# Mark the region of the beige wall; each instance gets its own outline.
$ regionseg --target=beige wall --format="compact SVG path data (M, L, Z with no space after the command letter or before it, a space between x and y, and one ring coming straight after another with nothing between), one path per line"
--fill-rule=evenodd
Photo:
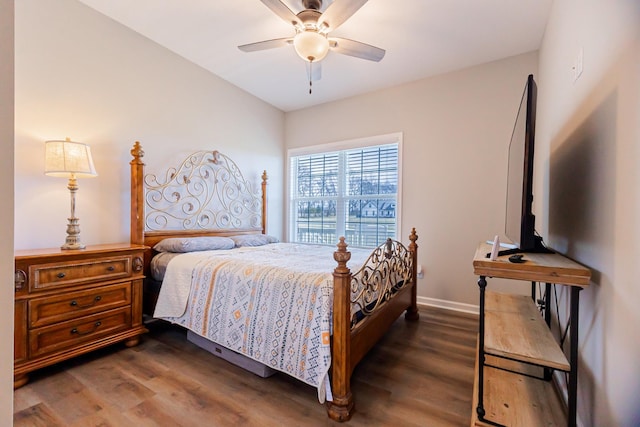
M537 71L537 56L534 52L407 84L389 89L286 114L286 134L287 148L291 148L396 132L403 132L403 152L402 239L406 242L412 226L416 228L419 235L419 261L424 267L424 279L419 281L419 295L422 302L473 311L477 309L477 287L472 272L471 261L478 242L493 238L495 234L503 235L504 223L508 146L527 75Z
M0 425L6 426L12 424L13 404L13 274L14 269L13 262L13 203L1 203L0 208L0 265L0 293L0 301L2 305L0 312L0 367ZM0 158L0 191L3 195L5 201L13 199L14 188L13 163L14 143L14 19L14 0L0 0L0 150L2 154Z
M263 168L268 171L270 178L269 232L281 236L283 122L285 114L75 0L42 1L22 0L16 3L16 104L15 177L18 184L15 205L16 249L56 247L64 242L69 206L69 194L66 180L44 176L44 140L66 138L90 144L99 177L79 180L76 214L79 218L83 243L90 244L129 241L129 151L134 141L139 140L144 145L146 164L170 164L177 159L177 152L186 154L199 149L218 149L238 162L249 179L259 184Z
M589 288L581 292L580 332L579 417L585 426L640 426L640 410L638 397L640 393L640 312L637 307L640 296L638 255L640 251L640 173L640 3L636 0L596 1L565 0L554 2L539 58L539 91L537 141L536 148L544 161L537 163L538 193L546 195L538 210L543 232L551 245L593 269L593 280ZM574 82L571 68L581 49L584 58L582 75ZM561 324L566 322L567 297L565 292L560 293Z

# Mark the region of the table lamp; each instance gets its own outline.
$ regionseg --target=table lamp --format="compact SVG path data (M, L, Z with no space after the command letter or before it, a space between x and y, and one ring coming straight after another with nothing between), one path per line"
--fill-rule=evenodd
M98 176L94 166L89 146L83 143L73 142L68 137L65 141L57 140L45 141L45 174L49 176L69 178L68 187L71 198L71 214L68 220L66 241L60 248L64 250L71 249L83 249L86 247L80 241L80 236L79 219L75 217L75 194L78 189L77 178L92 177Z

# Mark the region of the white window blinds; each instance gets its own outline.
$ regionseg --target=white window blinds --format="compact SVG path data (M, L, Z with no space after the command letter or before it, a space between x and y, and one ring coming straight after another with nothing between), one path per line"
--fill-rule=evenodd
M394 143L294 156L290 157L291 174L290 215L291 223L290 240L294 242L335 245L340 236L344 236L349 245L364 247L376 247L390 237L395 239L397 235L399 167L399 150L398 143Z

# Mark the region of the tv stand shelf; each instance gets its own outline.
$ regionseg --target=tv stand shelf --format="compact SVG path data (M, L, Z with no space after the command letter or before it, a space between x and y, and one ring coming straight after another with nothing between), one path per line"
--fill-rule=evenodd
M524 253L525 263L510 263L507 256L491 261L485 254L492 248L484 243L478 246L473 262L474 273L479 276L480 310L478 345L472 421L471 426L501 425L506 426L576 426L577 387L579 291L590 284L590 270L567 258L555 253ZM571 303L569 359L565 354L550 330L550 296L552 283L570 287ZM511 279L531 282L531 296L500 293L487 290L487 277ZM566 411L551 381L552 370L568 372L568 407ZM536 282L545 282L544 304L542 311L536 306Z
M527 376L528 375L540 375L540 372L534 371L530 365L523 365L503 359L488 357L484 369L485 394L492 397L484 401L485 418L491 420L499 420L504 426L561 426L566 425L566 414L552 383ZM476 409L478 401L478 386L477 377L474 385L472 427L476 426L480 427L495 426L493 422L481 421L477 419ZM514 375L513 370L518 370L526 375ZM478 362L476 358L476 373L478 370Z
M565 355L561 350L544 320L531 298L524 295L505 294L487 291L485 295L485 353L527 363L548 367L568 372L571 368Z

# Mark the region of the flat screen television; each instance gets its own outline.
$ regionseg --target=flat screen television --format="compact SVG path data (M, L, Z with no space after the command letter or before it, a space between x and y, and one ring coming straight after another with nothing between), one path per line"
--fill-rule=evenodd
M515 248L509 251L501 251L501 255L520 252L550 252L543 244L541 237L535 233L535 217L532 210L533 200L533 178L537 89L533 76L529 74L521 100L511 138L509 146L505 225L505 234L512 242Z

